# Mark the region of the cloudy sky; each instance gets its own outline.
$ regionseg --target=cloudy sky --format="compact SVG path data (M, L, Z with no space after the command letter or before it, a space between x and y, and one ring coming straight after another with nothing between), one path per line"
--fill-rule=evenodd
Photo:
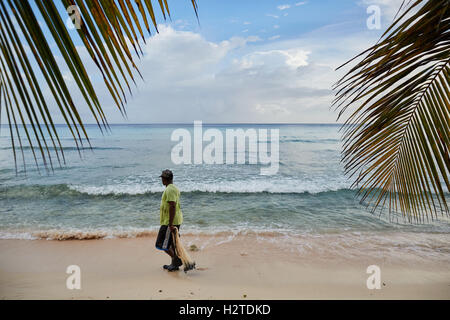
M271 0L198 0L200 25L197 21L190 0L171 0L169 4L173 20L166 22L161 18L160 33L148 37L147 44L144 48L145 56L137 62L145 81L138 80L127 105L128 119L124 119L114 105L101 79L93 71L92 78L110 123L190 122L197 120L212 123L250 123L254 122L287 123L336 123L337 113L330 109L334 93L331 89L333 84L343 74L335 68L376 42L391 21L402 0L317 0L295 1ZM370 5L378 5L381 13L381 29L370 29L366 26L370 14L366 12ZM84 108L86 122L93 122L88 110ZM82 56L87 56L80 45L79 50ZM95 70L96 66L90 65L87 70ZM67 80L71 81L67 72Z

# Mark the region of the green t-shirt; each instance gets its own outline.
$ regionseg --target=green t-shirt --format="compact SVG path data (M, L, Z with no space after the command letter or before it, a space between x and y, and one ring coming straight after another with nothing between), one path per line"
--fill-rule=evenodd
M176 186L170 183L165 189L162 195L160 209L160 225L169 225L169 202L176 202L176 208L175 215L173 221L173 225L179 225L183 222L183 218L180 206L180 192Z

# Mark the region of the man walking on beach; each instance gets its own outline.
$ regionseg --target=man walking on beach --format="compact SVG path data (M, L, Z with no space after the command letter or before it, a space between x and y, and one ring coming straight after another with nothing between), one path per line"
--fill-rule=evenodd
M160 210L160 224L161 224L155 245L157 249L165 251L172 259L171 265L164 265L163 268L169 271L177 271L182 264L181 259L176 255L174 247L174 242L172 234L176 227L179 231L183 218L180 206L180 192L177 187L173 183L173 173L169 170L164 170L160 176L163 184L166 187L162 195Z

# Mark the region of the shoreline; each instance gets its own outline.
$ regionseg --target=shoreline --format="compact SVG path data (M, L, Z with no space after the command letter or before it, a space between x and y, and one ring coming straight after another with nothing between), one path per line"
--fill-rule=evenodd
M263 250L280 251L288 255L296 256L300 259L311 261L321 264L336 261L344 262L351 261L381 261L406 266L411 264L418 265L450 265L450 235L446 233L399 231L390 230L317 232L294 232L287 230L261 230L257 229L235 230L219 230L212 232L198 231L184 228L180 234L186 247L193 245L201 250L207 249L212 250L223 244L230 243L252 243ZM157 228L144 229L118 230L114 232L106 230L47 230L28 232L11 233L10 237L0 238L0 241L17 241L72 242L92 242L110 240L126 240L141 239L148 242L151 248L158 232Z
M334 257L324 260L318 255L305 255L280 249L275 243L257 241L250 237L235 238L230 241L208 246L190 254L197 263L197 269L186 274L182 271L169 273L161 268L171 260L167 255L155 249L153 237L116 239L51 241L45 240L0 240L0 299L7 299L293 299L450 299L450 272L448 264L422 261L414 263L400 259L393 259L350 257L346 259ZM81 290L70 290L66 288L66 270L69 265L78 265L81 270ZM366 268L373 263L381 268L381 289L368 290L366 283L368 276ZM186 247L193 242L200 248L199 237L182 235ZM209 240L203 236L202 241Z

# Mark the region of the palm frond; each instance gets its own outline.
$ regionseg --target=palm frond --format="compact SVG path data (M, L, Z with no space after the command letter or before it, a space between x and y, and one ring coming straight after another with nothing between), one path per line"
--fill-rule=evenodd
M47 170L53 169L55 154L59 165L65 162L65 157L54 119L56 115L50 112L49 101L43 93L41 78L50 92L54 101L71 134L79 153L84 143L91 145L82 117L54 55L61 55L100 130L109 130L108 122L88 73L74 43L77 36L82 41L90 57L97 67L114 102L122 114L126 116L124 105L127 101L125 87L131 95L131 83L136 84L136 74L142 78L133 58L133 53L138 57L143 56L139 36L145 44L144 27L150 33L149 19L157 32L158 24L152 0L61 0L59 5L65 8L76 8L76 15L79 26L75 31L69 31L65 23L69 14L57 8L58 3L46 0L34 0L34 8L28 1L16 0L0 0L0 119L5 112L17 171L18 152L21 152L24 170L26 170L22 135L26 135L26 140L32 151L38 171L41 161ZM157 0L163 19L170 18L170 13L167 1ZM195 0L191 0L197 18L197 5ZM55 44L58 50L52 49L51 44ZM26 49L33 54L27 55ZM45 33L41 24L45 25Z
M361 58L335 85L336 95L333 105L339 112L338 119L347 111L351 111L342 128L344 144L342 160L345 165L345 172L351 177L355 177L353 187L358 186L358 192L362 201L371 205L373 209L388 207L390 212L400 212L411 221L422 221L426 218L436 219L440 214L448 214L449 172L450 168L449 151L450 142L449 123L450 106L449 99L450 69L450 0L409 0L405 10L393 23L376 44L345 64L353 63L356 59Z

